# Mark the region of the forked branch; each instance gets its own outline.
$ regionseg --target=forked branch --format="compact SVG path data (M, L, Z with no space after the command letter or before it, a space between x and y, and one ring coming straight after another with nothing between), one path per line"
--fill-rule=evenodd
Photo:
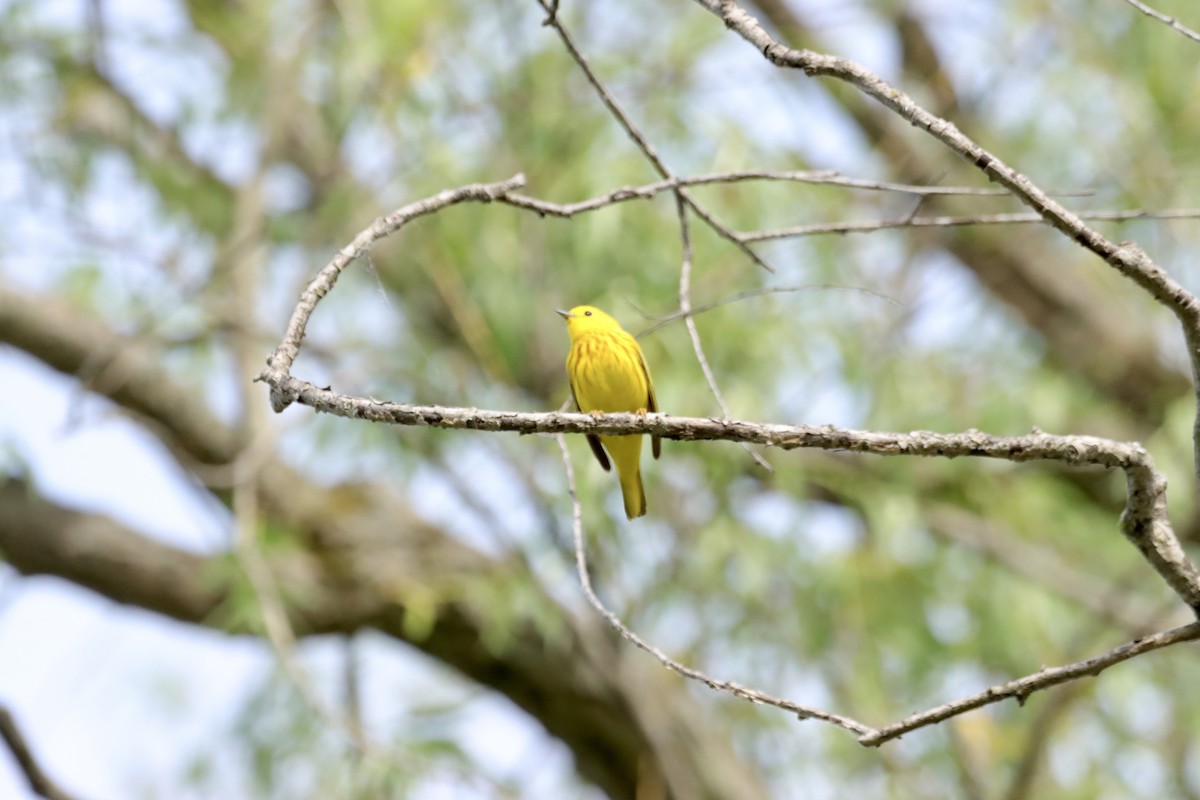
M858 734L858 742L864 746L877 747L914 730L941 722L972 710L1010 698L1022 703L1031 694L1079 678L1096 675L1108 668L1136 656L1175 644L1200 639L1200 621L1130 641L1091 658L1054 668L1044 668L1027 676L990 687L982 691L914 714L880 728L875 728L853 718L771 695L728 680L715 678L700 670L680 663L640 637L600 600L592 587L587 564L581 505L577 494L574 472L564 438L560 433L557 438L564 463L573 510L572 518L577 573L589 604L625 639L651 655L667 668L686 678L753 703L768 705L796 714L800 719L817 719Z
M1087 436L1055 436L1036 431L1021 437L997 437L975 431L953 434L924 432L886 433L820 427L765 424L729 419L682 418L663 415L536 413L398 404L340 394L293 377L290 373L308 322L318 302L332 289L341 271L378 241L414 218L460 202L505 202L544 214L529 198L512 198L512 193L524 183L521 175L504 182L459 187L403 207L375 221L318 273L297 302L284 336L259 378L271 387L272 406L278 411L295 402L338 416L394 424L504 432L552 434L575 433L620 434L650 433L677 440L726 440L785 449L814 448L876 454L952 458L966 455L1021 462L1037 460L1121 469L1126 473L1127 501L1119 523L1121 530L1184 603L1200 615L1200 574L1183 551L1167 516L1166 481L1141 445ZM882 728L874 728L847 717L779 698L732 682L713 678L674 660L630 631L613 612L604 607L590 586L583 546L581 509L575 498L576 562L588 601L625 637L679 674L749 701L777 706L805 718L820 719L855 732L863 745L877 745L904 733L1008 697L1022 699L1029 694L1103 669L1148 651L1200 637L1200 622L1135 640L1092 659L1038 672L911 716ZM689 254L684 201L680 187L665 184L677 197L684 240L684 268ZM618 191L578 212L591 210L622 199ZM567 463L573 499L574 478Z
M954 124L927 111L903 92L855 61L804 49L792 48L775 39L734 0L695 0L753 46L775 66L800 70L810 77L829 77L849 83L916 127L921 128L1033 209L1046 222L1129 278L1175 315L1184 332L1197 395L1197 412L1193 425L1193 471L1200 486L1200 300L1163 270L1140 246L1132 242L1114 243L1086 224L1079 215L1069 210L1023 175L958 130Z

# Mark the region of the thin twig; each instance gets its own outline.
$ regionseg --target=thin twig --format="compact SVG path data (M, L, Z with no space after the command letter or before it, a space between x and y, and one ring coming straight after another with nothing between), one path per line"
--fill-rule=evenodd
M1007 189L921 185L869 180L846 177L835 171L782 171L744 170L688 176L679 176L642 185L619 187L602 196L567 204L555 203L515 193L509 194L502 200L509 204L535 211L540 214L566 218L626 201L651 199L659 194L682 187L731 184L750 181L798 182L813 185L830 185L862 190L898 193L919 196L1012 196ZM1057 193L1056 196L1089 196L1095 193L1091 190L1071 190Z
M1177 32L1194 41L1200 43L1200 34L1178 22L1175 18L1158 11L1146 5L1138 0L1124 0L1130 5L1142 12L1142 13L1168 25Z
M301 663L297 651L297 640L287 614L279 587L255 540L256 530L248 523L252 489L240 487L234 489L235 508L239 510L235 557L247 577L260 613L266 637L279 663L305 703L325 726L338 734L364 757L382 765L407 771L414 766L397 751L388 750L371 739L355 717L344 718L322 699L309 673Z
M239 439L245 444L227 475L236 481L232 487L232 508L234 520L234 556L248 580L261 617L266 636L282 668L307 705L326 726L342 735L360 754L386 765L396 765L400 761L370 740L356 721L345 719L320 697L312 679L296 653L296 639L279 586L259 547L259 487L261 471L266 462L265 454L273 451L275 436L253 382L259 357L256 344L249 329L234 330L234 349L243 412L238 427ZM234 231L220 261L227 265L236 263L238 267L226 269L235 318L252 319L258 306L258 266L266 256L262 228L265 213L262 204L261 173L239 190L236 198ZM369 231L386 229L393 217L378 219ZM269 106L266 114L268 125L283 123ZM298 329L297 347L307 318L304 314ZM339 270L330 270L330 287ZM278 74L279 64L272 62L272 69Z
M7 745L22 773L26 779L32 792L47 800L75 800L75 796L62 789L42 768L33 753L10 711L5 706L0 706L0 736Z
M973 695L914 714L859 739L864 746L877 746L922 727L937 723L971 710L1009 698L1022 702L1031 694L1079 678L1098 675L1109 667L1143 654L1179 643L1200 639L1200 621L1128 642L1095 657L1060 667L1046 668L1025 677L994 686Z
M792 226L771 230L737 233L744 241L755 242L816 235L858 233L865 233L889 229L1044 223L1044 218L1036 213L1026 212L951 216L916 217L912 216L881 220L849 221ZM1161 210L1132 209L1124 210L1078 211L1078 218L1101 221L1124 221L1138 219L1200 219L1200 209L1173 209Z
M1040 766L1045 761L1049 750L1055 725L1071 708L1075 701L1083 695L1084 683L1075 683L1050 696L1033 720L1020 755L1016 760L1012 778L1002 800L1026 800L1030 797Z
M683 315L693 350L710 390L719 407L723 419L729 419L731 414L705 353L691 309L690 289L693 255L685 201L682 190L675 190L676 208L680 229L682 249L678 295L680 311ZM773 473L774 469L761 454L752 449L748 443L742 441L741 446L762 468Z
M957 724L949 724L944 730L952 757L958 769L961 787L959 796L964 800L987 800L988 796L984 786L985 767L981 765L978 751L972 747Z
M342 639L342 669L343 697L345 709L344 715L348 726L361 740L366 738L362 709L361 667L355 636L351 634Z
M541 7L548 12L547 23L556 31L569 55L576 63L611 114L661 177L667 180L674 180L675 176L621 106L615 97L599 79L557 15L549 16L550 0L536 0ZM734 244L756 264L770 272L775 270L731 229L719 220L681 188L675 186L675 191L679 193L690 208L717 234Z
M560 434L556 437L562 456L567 478L568 490L573 506L572 526L574 535L576 567L585 596L594 609L624 638L651 655L666 667L686 678L700 682L715 690L725 692L754 703L766 704L792 712L802 719L820 719L863 736L874 734L874 729L855 720L772 696L730 681L715 679L702 672L679 663L629 629L614 612L610 611L595 594L588 571L582 521L582 507L578 497L573 467L564 436Z

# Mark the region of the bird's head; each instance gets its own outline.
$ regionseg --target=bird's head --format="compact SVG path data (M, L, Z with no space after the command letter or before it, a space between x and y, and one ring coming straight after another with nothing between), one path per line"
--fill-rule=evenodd
M622 329L614 318L595 307L586 305L573 307L570 311L556 310L559 315L563 317L567 324L568 332L573 341L591 334Z

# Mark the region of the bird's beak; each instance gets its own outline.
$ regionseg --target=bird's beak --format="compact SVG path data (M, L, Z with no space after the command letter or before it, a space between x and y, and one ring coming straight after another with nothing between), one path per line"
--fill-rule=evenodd
M555 312L565 319L569 319L575 316L568 311L563 310L559 309L556 309Z

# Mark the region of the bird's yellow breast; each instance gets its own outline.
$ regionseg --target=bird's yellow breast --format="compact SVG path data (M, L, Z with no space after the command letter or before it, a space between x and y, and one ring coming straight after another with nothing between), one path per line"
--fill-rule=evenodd
M581 338L573 343L568 360L568 372L572 379L574 391L581 411L630 412L647 408L649 388L635 339L623 331L613 333L595 334Z

